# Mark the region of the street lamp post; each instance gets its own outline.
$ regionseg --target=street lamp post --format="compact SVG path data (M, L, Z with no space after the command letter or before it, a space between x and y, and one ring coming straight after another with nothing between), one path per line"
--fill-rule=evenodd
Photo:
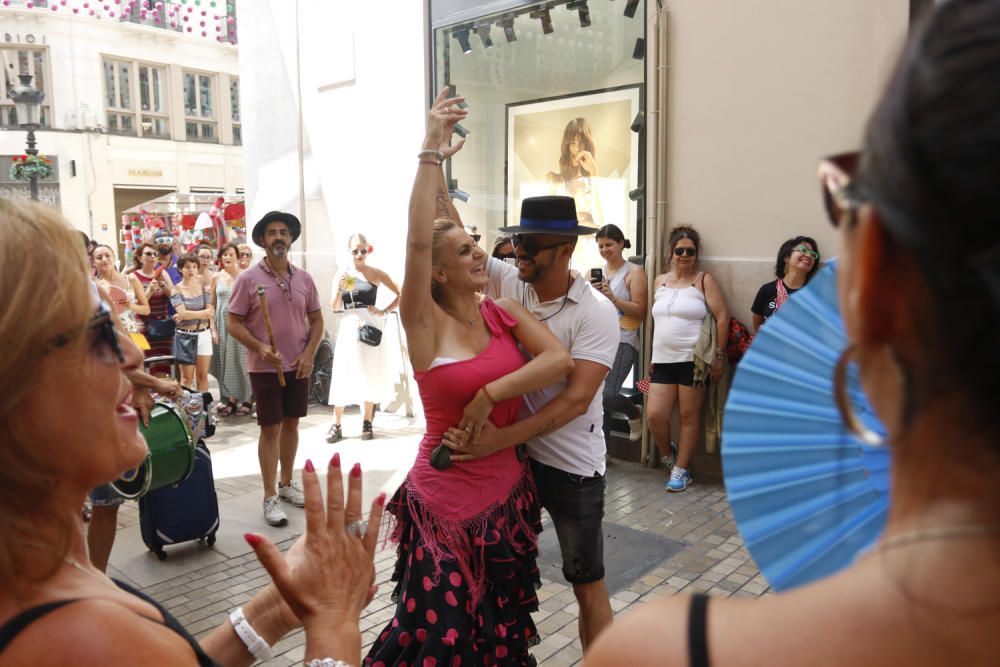
M23 73L18 75L20 83L13 88L9 94L15 105L16 113L19 126L27 130L26 154L32 156L38 156L34 132L41 124L41 105L45 95L31 85L32 75ZM37 176L33 174L29 179L31 200L38 201L38 189Z

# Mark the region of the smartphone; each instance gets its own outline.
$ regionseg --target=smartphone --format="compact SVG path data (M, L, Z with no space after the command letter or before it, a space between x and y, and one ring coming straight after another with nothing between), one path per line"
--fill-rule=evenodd
M603 282L603 274L601 268L592 268L590 272L590 281L593 283L599 283Z

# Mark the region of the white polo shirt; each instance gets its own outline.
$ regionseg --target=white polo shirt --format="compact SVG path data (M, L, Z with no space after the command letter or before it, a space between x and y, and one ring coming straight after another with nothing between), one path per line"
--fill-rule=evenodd
M613 365L619 342L618 312L609 300L591 287L581 275L577 273L567 295L541 304L531 285L519 280L517 267L490 257L487 267L488 283L485 293L494 298L510 298L516 300L547 326L569 351L572 358L599 363L610 369ZM602 430L603 416L603 382L598 388L586 412L554 432L527 441L528 453L535 460L564 471L588 477L605 472L606 447ZM569 380L565 378L552 385L524 396L524 407L534 414L566 389Z

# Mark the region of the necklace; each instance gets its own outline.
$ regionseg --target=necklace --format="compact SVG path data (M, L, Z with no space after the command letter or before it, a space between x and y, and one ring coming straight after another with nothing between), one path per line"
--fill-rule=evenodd
M460 316L456 315L448 309L441 307L448 315L464 323L467 323L470 327L476 324L479 318L476 316L480 314L478 304L477 304L475 312L472 317L465 318Z
M558 315L564 308L567 302L569 290L572 284L573 279L572 274L570 274L567 283L567 290L564 296L561 305L557 311L543 318L538 319L539 322L544 322ZM522 305L530 311L531 309L527 307L525 297L527 283L522 283Z
M874 547L874 551L884 551L900 546L927 541L954 539L965 539L985 537L1000 537L1000 524L958 524L960 525L930 527L901 533L889 537L879 543Z
M114 587L117 591L117 586L105 575L85 567L69 556L67 555L62 558L67 564L99 581L104 585ZM27 547L46 551L57 554L57 550L51 546L45 544L20 540L15 540L17 543Z

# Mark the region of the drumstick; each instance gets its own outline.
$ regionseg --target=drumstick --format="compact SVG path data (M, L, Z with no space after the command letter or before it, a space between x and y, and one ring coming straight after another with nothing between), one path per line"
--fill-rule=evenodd
M270 347L275 351L277 350L275 343L270 319L265 297L265 291L263 285L257 285L257 292L268 338ZM279 366L278 371L278 379L280 387L285 387L286 384L283 372Z

